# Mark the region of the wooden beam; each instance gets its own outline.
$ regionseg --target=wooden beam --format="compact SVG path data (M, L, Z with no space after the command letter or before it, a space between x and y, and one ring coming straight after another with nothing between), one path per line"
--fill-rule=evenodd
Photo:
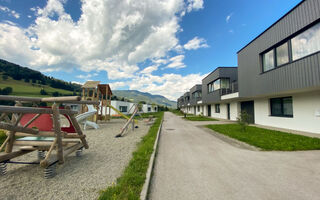
M1 106L0 104L0 112L3 113L22 113L27 114L25 113L42 114L53 114L53 113L52 109L48 108L41 108L27 107L23 107L5 106ZM79 113L77 111L73 111L65 109L60 109L59 112L61 114L75 114Z
M15 139L15 132L17 132L17 131L13 129L9 131L8 142L6 144L6 148L5 152L8 153L12 152L13 147L13 143ZM17 118L12 117L12 122L14 122L14 123L11 128L17 128L20 121L23 115L24 114L20 114ZM9 124L1 122L0 121L0 126L1 124L5 124L9 125ZM5 129L8 130L10 129Z
M32 152L34 150L21 150L17 151L8 153L0 153L0 162L6 161L14 158L25 154L28 153Z
M37 102L41 102L41 98L29 97L14 96L4 95L0 95L0 100L11 101L28 101L28 102L32 101Z
M63 102L76 101L80 101L81 99L81 97L79 96L67 96L65 97L51 97L43 98L42 97L41 102Z
M31 134L36 135L40 132L39 131L35 129L29 128L25 128L20 126L16 126L5 122L0 122L0 129L3 129L16 132L22 132Z
M63 152L62 139L61 132L60 121L60 117L58 105L55 102L52 106L53 116L52 115L54 127L54 131L56 135L57 145L57 154L59 162L59 164L63 164L64 162Z
M78 135L84 135L74 115L70 115L70 117L72 124L74 127ZM84 147L87 149L89 148L88 144L85 138L80 138L81 141Z
M65 149L63 153L64 158L65 157L72 153L73 152L83 147L83 144L79 143L78 143L71 146L70 147ZM47 162L40 163L41 167L47 168L45 167L47 167L53 163L57 162L59 160L57 156L58 155L52 155L50 159L49 158Z
M27 127L39 117L40 117L41 114L37 114L22 127L26 128Z

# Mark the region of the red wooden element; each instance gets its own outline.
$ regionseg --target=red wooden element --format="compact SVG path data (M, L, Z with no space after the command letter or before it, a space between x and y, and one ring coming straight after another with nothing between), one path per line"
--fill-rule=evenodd
M29 128L37 127L39 130L40 131L53 131L53 122L51 114L41 114L38 118L31 123L28 127ZM73 125L72 124L70 117L68 115L64 114L69 123L69 127L61 127L61 131L69 133L76 133L76 131ZM23 126L29 122L36 114L24 114L20 121L20 124ZM52 108L50 107L41 107L44 108ZM62 109L61 107L60 109Z

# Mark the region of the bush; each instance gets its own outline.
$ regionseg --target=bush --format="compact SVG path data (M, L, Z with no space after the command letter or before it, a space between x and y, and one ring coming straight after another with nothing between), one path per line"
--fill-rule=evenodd
M246 111L242 111L240 114L240 117L237 118L237 122L240 126L242 130L242 131L246 131L246 129L249 124L250 120L250 116Z
M3 95L8 95L12 93L13 91L14 90L10 87L5 87L5 88L1 90L0 88L0 94Z
M47 95L48 94L43 88L40 90L40 94L43 95Z
M60 93L56 91L52 93L52 96L56 97L60 96Z
M2 75L2 79L5 80L9 79L8 78L8 75Z

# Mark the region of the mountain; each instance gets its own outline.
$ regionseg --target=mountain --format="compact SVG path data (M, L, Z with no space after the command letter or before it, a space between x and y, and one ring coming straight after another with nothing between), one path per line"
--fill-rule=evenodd
M167 106L167 107L176 108L177 103L174 101L172 101L163 96L159 95L153 95L149 93L137 91L138 90L113 90L113 95L114 95L121 99L121 98L125 97L123 98L137 102L144 101L144 102L152 104L153 103L160 105Z

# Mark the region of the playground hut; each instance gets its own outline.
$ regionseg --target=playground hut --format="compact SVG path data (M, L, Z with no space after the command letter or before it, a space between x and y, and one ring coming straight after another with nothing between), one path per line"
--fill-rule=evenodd
M89 101L95 101L100 103L94 107L97 111L92 120L97 123L99 119L100 120L109 120L110 118L110 107L108 113L107 110L108 108L111 103L112 92L110 87L109 84L100 84L100 81L87 81L82 87L82 100ZM82 113L87 112L87 109L84 104L81 110Z

